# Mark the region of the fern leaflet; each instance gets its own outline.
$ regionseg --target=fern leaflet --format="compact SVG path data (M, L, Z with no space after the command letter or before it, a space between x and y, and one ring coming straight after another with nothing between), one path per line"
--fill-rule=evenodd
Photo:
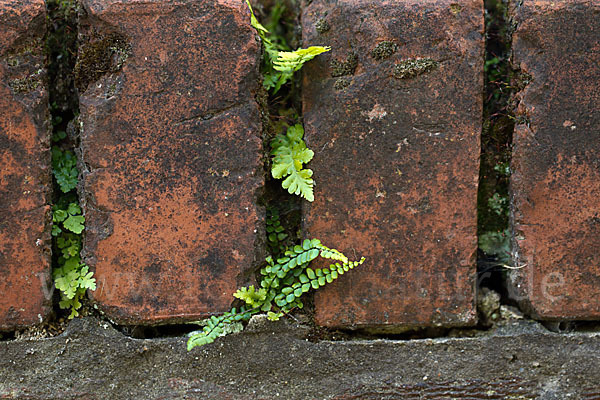
M312 46L306 49L300 48L291 52L286 52L282 51L278 52L277 58L274 62L274 69L279 71L292 73L301 69L304 64L318 55L331 50L330 46Z
M303 169L303 165L311 161L314 155L313 151L307 148L303 138L304 130L301 125L297 124L288 128L286 135L278 134L271 142L272 167L271 170L273 178L280 179L286 177L282 184L283 188L288 190L289 193L299 195L309 201L314 201L312 170L308 169Z

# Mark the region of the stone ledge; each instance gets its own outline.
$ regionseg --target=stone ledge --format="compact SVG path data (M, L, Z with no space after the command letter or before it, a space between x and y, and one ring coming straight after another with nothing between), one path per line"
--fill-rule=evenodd
M35 399L247 399L340 399L445 398L541 398L545 399L594 398L600 394L598 374L600 370L600 334L553 334L530 322L513 322L482 337L426 339L407 341L372 340L364 341L311 343L302 338L302 331L286 322L259 325L242 333L223 338L213 344L187 352L184 338L134 339L124 336L109 325L92 318L74 320L65 333L58 337L34 341L0 342L0 398Z

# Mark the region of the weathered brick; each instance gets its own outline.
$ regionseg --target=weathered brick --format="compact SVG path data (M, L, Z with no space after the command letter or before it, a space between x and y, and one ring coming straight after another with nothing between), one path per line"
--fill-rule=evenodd
M536 317L546 319L592 319L600 317L600 37L600 4L596 1L571 0L558 2L527 0L513 12L517 28L513 36L513 64L521 70L520 84L523 89L517 96L517 124L514 135L511 184L513 200L514 264L522 269L511 271L512 295Z
M249 22L249 12L242 1L156 1L152 2L83 0L84 14L81 20L82 44L75 73L80 93L84 207L86 217L85 260L95 271L97 290L91 293L94 302L113 319L122 323L153 323L193 319L230 308L233 293L245 278L256 257L257 238L263 234L263 213L255 201L264 179L261 155L260 116L253 94L257 89L260 48Z
M45 6L43 0L29 0L17 2L0 2L0 166L0 296L0 330L7 330L41 322L51 309L50 256L50 208L48 204L51 188L46 72L44 67L43 40L45 29Z
M404 1L314 0L303 12L304 45L331 45L332 51L315 59L305 70L303 96L307 143L316 153L311 165L316 183L314 203L305 208L304 223L307 233L352 256L368 258L364 265L316 294L316 321L324 326L390 328L471 325L476 319L474 302L476 238L476 204L483 79L483 5L481 1ZM331 29L319 35L315 25L325 19Z

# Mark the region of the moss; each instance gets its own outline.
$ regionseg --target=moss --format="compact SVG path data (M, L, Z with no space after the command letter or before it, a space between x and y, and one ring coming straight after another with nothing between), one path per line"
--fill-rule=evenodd
M123 66L131 52L131 46L122 35L116 33L112 33L99 39L93 39L84 44L80 49L80 53L74 69L75 81L76 85L80 92L85 91L90 84L98 80L104 74L118 72Z
M399 79L408 79L413 78L431 71L438 66L438 62L432 59L426 58L428 59L413 59L405 60L394 66L393 74L394 78Z
M331 77L339 77L344 76L353 75L357 67L358 63L358 57L356 53L352 52L348 56L345 61L342 62L335 60L330 63L332 70Z
M345 77L341 77L336 80L334 84L334 89L337 90L342 90L344 89L350 85L351 81L350 79Z
M321 34L322 34L330 30L330 26L327 21L323 18L321 18L316 22L315 27L315 29Z
M389 41L380 42L372 51L370 56L379 61L383 60L389 57L394 54L397 50L397 44L393 42Z

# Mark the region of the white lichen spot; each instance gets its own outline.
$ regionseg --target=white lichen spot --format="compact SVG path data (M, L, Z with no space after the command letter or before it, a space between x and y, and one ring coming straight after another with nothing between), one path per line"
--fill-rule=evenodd
M373 108L370 112L366 113L367 118L368 117L367 121L371 123L374 119L380 120L387 116L387 111L379 104L375 104ZM364 111L362 115L365 115Z

